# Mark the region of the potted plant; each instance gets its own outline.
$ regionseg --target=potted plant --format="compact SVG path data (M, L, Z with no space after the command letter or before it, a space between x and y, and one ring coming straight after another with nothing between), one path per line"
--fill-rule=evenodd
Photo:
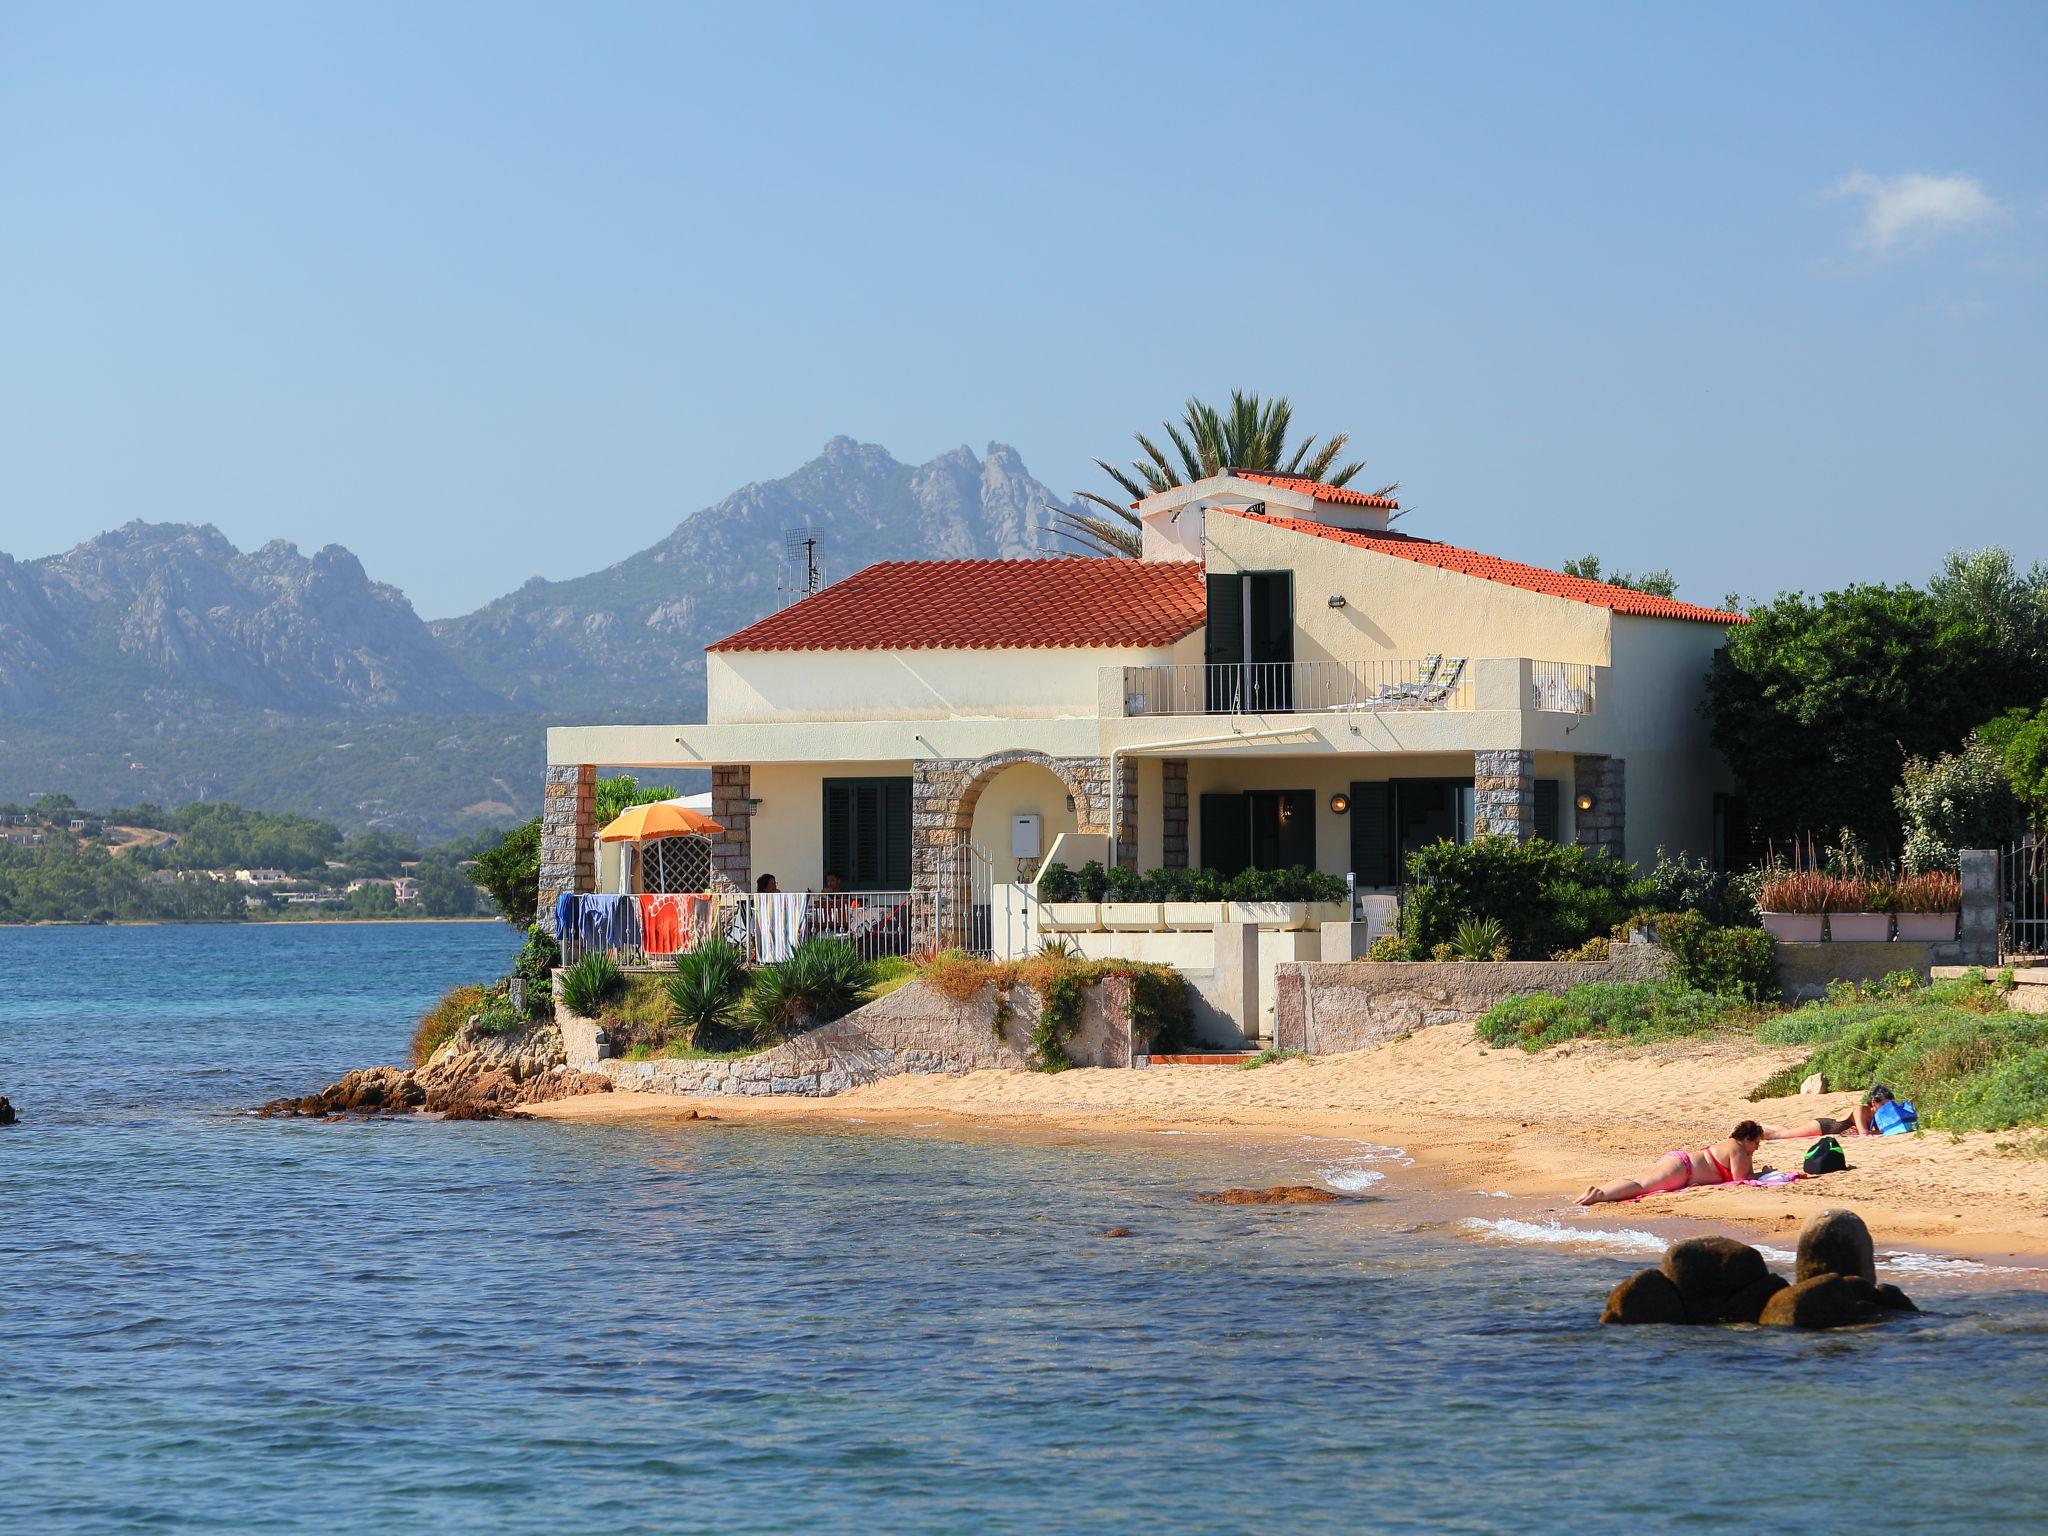
M1944 871L1931 871L1902 877L1894 888L1897 935L1901 941L1952 942L1957 938L1962 900L1961 882L1958 875Z
M1102 926L1112 931L1129 932L1155 932L1162 926L1161 903L1156 899L1148 899L1148 881L1133 870L1117 866L1103 872L1104 898L1101 909Z
M1048 931L1093 931L1100 927L1097 898L1088 894L1083 885L1082 874L1092 871L1099 877L1102 871L1099 863L1092 861L1079 873L1058 862L1048 864L1040 875L1036 888L1039 905L1039 926Z
M1821 940L1835 880L1819 870L1794 870L1773 875L1762 882L1758 895L1759 912L1765 931L1780 942L1817 942Z
M1870 878L1852 876L1834 880L1827 911L1828 933L1833 942L1887 942L1891 929L1891 883L1882 877Z
M1319 870L1301 869L1300 890L1309 905L1307 920L1308 926L1317 926L1326 922L1351 922L1353 918L1350 888L1342 878Z
M1246 869L1230 879L1224 887L1228 922L1250 924L1267 931L1286 931L1300 929L1307 924L1308 902L1295 893L1295 883L1288 879L1289 871Z
M1209 869L1156 870L1151 877L1154 890L1161 900L1162 916L1166 928L1176 930L1207 930L1226 920L1222 876Z

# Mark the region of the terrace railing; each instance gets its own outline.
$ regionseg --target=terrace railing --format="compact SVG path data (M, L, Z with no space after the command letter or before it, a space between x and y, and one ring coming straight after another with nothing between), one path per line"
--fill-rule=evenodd
M1269 662L1230 664L1161 664L1122 668L1126 716L1337 712L1389 710L1467 710L1473 708L1470 670L1465 658L1428 658L1420 660Z
M1538 711L1578 714L1593 714L1596 700L1595 684L1596 670L1591 664L1536 661L1531 664L1534 705Z
M885 891L801 893L801 906L790 903L771 909L772 898L729 892L680 899L690 917L681 925L675 950L661 943L650 953L644 934L638 943L593 944L572 933L561 936L562 963L568 966L592 951L606 953L623 968L666 969L676 957L718 937L735 944L750 965L778 958L783 945L819 934L846 938L865 959L873 961L939 947L987 951L988 908L941 891ZM771 910L795 918L795 924L771 921Z
M2034 830L1998 851L1999 945L2002 960L2040 964L2048 954L2048 831Z

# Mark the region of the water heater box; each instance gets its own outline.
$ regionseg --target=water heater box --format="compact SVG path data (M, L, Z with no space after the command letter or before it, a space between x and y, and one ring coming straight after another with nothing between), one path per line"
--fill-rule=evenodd
M1011 856L1019 859L1042 857L1042 817L1037 813L1013 815L1011 825Z

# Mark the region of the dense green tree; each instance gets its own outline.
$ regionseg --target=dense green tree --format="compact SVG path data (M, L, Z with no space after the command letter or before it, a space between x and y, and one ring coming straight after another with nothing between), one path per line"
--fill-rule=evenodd
M499 844L477 854L467 872L469 880L490 895L506 923L523 930L532 924L538 906L541 821L537 818L509 832ZM623 775L596 782L594 821L601 828L633 805L675 798L673 786L640 786L632 776Z
M437 854L430 854L421 860L415 872L418 883L417 906L423 915L431 917L458 917L472 915L475 911L476 890L453 861Z
M1560 568L1563 574L1666 597L1674 597L1678 589L1678 582L1668 569L1648 571L1638 575L1620 572L1603 574L1601 558L1596 555L1588 554L1565 562Z
M372 828L348 834L337 856L354 876L388 878L396 876L404 865L421 857L417 840L384 829Z
M1980 729L1979 736L1986 748L1996 754L2003 772L2024 814L2038 825L2048 825L2048 701L2035 710L2014 709Z
M1257 394L1233 390L1227 411L1190 397L1179 422L1161 422L1170 450L1164 450L1143 432L1133 434L1142 454L1130 461L1127 469L1097 458L1096 463L1115 483L1119 494L1110 496L1090 491L1075 492L1076 498L1098 510L1093 512L1051 507L1054 533L1097 554L1135 558L1139 551L1139 521L1128 504L1172 487L1207 478L1229 467L1296 475L1342 487L1364 470L1364 461L1337 463L1349 442L1348 434L1338 433L1318 445L1314 435L1289 444L1293 408L1285 396L1262 400ZM1391 496L1400 486L1394 482L1376 493Z

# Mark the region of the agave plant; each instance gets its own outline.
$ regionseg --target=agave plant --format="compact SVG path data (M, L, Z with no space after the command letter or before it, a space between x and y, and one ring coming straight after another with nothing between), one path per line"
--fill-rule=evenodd
M717 938L679 956L673 972L662 980L674 1021L688 1032L690 1044L699 1049L720 1049L728 1045L732 1023L749 981L743 955L733 943Z
M764 966L754 974L743 1002L744 1015L757 1037L765 1042L836 1019L851 1011L874 985L874 968L847 939L822 935L800 942L785 961Z
M1498 920L1490 918L1468 919L1459 925L1451 946L1458 959L1469 961L1503 961L1508 958L1509 948L1504 927Z
M1136 558L1140 548L1139 522L1128 503L1235 468L1291 475L1342 487L1365 469L1363 460L1338 465L1349 435L1339 432L1318 445L1314 434L1290 446L1291 404L1285 396L1263 401L1256 393L1233 391L1227 413L1194 397L1187 400L1180 423L1161 422L1171 452L1162 449L1144 433L1133 434L1142 452L1125 469L1101 458L1094 462L1115 482L1121 497L1078 490L1076 500L1095 510L1049 506L1054 534L1098 555ZM1396 481L1374 493L1389 497L1400 488Z
M565 1004L573 1013L586 1017L595 1017L624 990L625 978L617 965L606 954L593 952L582 957L562 973L562 997Z

